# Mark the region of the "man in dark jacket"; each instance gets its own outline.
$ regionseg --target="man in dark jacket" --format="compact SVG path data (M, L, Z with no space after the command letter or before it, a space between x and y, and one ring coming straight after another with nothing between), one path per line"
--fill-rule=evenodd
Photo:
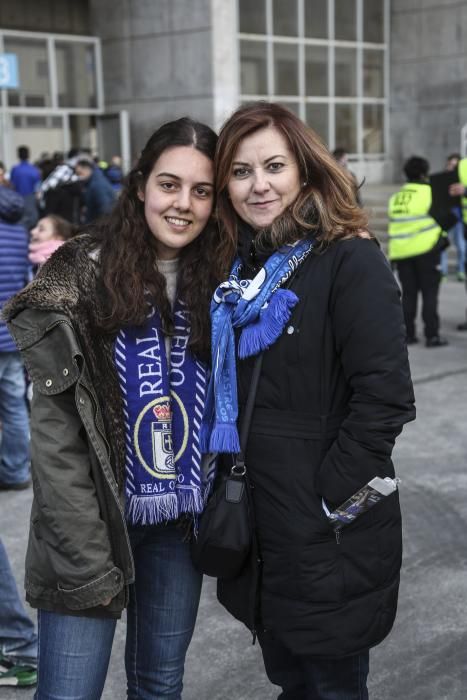
M81 159L76 163L75 171L78 177L85 183L84 196L85 209L84 223L90 223L99 217L110 212L113 207L116 198L116 194L110 183L100 169L87 160Z
M0 489L21 489L29 486L29 425L25 397L25 382L22 363L18 350L4 322L0 320L0 420L2 424L2 439L0 451ZM22 196L10 189L2 186L0 192L0 312L7 299L22 289L28 282L29 271L27 231L17 223L22 217L24 209L24 201Z

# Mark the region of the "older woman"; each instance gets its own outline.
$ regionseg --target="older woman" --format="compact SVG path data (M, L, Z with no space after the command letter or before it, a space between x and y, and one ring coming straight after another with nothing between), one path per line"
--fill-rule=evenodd
M367 231L365 214L357 205L353 181L334 161L315 133L279 104L258 103L242 107L231 116L221 131L216 154L218 213L224 235L238 242L238 253L229 282L216 293L212 307L214 371L205 425L210 435L207 447L225 453L238 451L237 406L245 405L255 354L265 351L245 458L253 488L258 547L242 574L232 581L219 581L218 596L226 608L258 635L269 680L283 688L282 699L354 700L367 698L368 650L389 634L396 612L401 556L401 519L397 493L393 493L336 534L326 515L376 477L395 477L391 454L396 437L415 414L398 286L377 243Z

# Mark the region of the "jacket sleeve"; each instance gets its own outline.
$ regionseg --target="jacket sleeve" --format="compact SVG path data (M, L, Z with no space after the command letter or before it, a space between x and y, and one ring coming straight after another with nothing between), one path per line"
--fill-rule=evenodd
M37 535L47 542L51 565L65 604L72 609L81 609L95 606L118 593L123 585L122 572L113 563L112 550L107 524L103 520L92 474L89 442L78 407L92 417L93 412L91 396L81 391L78 381L80 374L80 352L72 326L61 318L39 327L30 323L31 315L50 319L50 314L26 311L15 318L10 327L19 343L26 366L33 380L33 397L31 411L31 447L34 494L38 508Z
M399 288L384 256L374 241L356 239L340 243L342 248L337 260L330 302L330 315L336 347L350 391L348 415L341 426L337 437L327 453L320 467L317 486L319 494L332 506L337 507L374 477L395 477L391 457L395 441L405 423L415 419L414 397L409 366Z

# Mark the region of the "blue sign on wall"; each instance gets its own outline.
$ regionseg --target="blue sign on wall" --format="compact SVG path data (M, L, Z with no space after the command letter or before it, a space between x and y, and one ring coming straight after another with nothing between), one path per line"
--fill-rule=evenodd
M19 88L19 82L18 63L16 54L6 53L0 53L0 88L12 88L14 89Z

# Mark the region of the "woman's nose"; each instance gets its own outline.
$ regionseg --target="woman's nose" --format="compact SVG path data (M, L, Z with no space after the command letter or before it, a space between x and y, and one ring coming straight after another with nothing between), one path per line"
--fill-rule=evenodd
M190 189L181 188L177 194L175 203L175 207L182 211L186 211L190 209L191 199Z
M255 192L264 192L270 189L270 185L269 180L266 173L261 169L257 169L259 170L255 170L255 174L254 187Z

